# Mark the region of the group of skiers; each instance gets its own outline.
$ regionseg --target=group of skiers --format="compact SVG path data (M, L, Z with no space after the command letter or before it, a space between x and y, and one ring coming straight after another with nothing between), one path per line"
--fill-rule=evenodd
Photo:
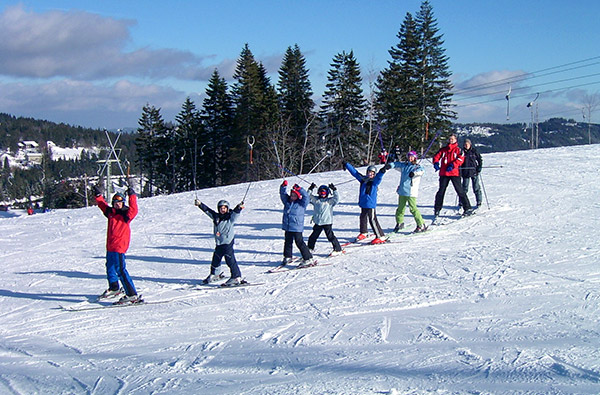
M302 257L298 267L314 265L313 251L318 238L323 231L333 247L332 257L344 252L333 231L333 208L339 201L339 193L333 183L318 187L316 195L312 194L317 185L312 183L307 191L296 183L287 193L288 183L285 179L280 186L280 198L283 206L282 229L284 233L283 259L281 266L292 263L293 243L298 249ZM376 213L378 187L386 171L394 169L402 174L397 188L398 204L395 214L396 224L393 232L398 232L404 228L404 213L407 205L416 222L415 232L422 232L427 229L417 206L419 183L424 170L415 151L409 151L406 155L407 161L400 161L396 152L396 161L386 163L379 171L372 165L367 167L366 174L362 174L349 163L344 161L344 168L360 183L358 204L361 210L359 221L360 232L356 239L363 240L368 237L368 227L372 229L375 236L371 244L386 243L386 237L378 221ZM130 222L136 217L138 210L136 195L130 183L127 191L129 206L125 204L125 194L118 192L112 197L112 207L105 201L98 186L93 186L97 204L108 219L106 266L109 287L99 298L104 299L121 297L115 304L136 303L141 301L126 268L125 256L130 240ZM433 167L439 174L439 188L435 196L434 215L437 219L443 204L444 197L448 184L452 184L458 196L465 216L471 215L474 210L467 196L468 186L472 182L478 208L482 204L479 177L483 164L481 156L467 138L462 150L458 145L457 139L454 134L449 137L449 143L438 151L433 157ZM230 269L230 277L222 286L236 286L244 283L234 252L234 225L244 208L244 201L232 208L227 200L219 200L216 212L197 199L193 203L211 218L216 246L213 254L208 277L202 281L204 285L226 278L220 269L223 258ZM306 245L303 238L305 212L309 204L313 205L313 230Z

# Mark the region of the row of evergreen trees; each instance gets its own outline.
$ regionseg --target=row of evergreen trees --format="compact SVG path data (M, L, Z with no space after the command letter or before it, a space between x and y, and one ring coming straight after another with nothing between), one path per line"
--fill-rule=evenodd
M407 13L397 36L400 42L389 51L391 58L387 67L378 76L371 92L365 98L360 66L352 51L344 51L334 56L321 106L316 110L305 58L298 45L287 48L279 70L277 85L272 84L263 65L256 60L247 43L241 51L231 85L215 69L209 82L201 109L188 98L173 123L165 122L158 108L148 104L143 108L137 132L137 163L147 182L145 194L178 192L199 188L278 177L290 173L305 173L320 163L316 171L339 169L344 160L360 165L372 162L382 148L398 145L404 152L409 149L424 150L431 137L428 130L446 129L457 115L451 108L451 84L448 60L432 9L428 1L424 1L416 15Z

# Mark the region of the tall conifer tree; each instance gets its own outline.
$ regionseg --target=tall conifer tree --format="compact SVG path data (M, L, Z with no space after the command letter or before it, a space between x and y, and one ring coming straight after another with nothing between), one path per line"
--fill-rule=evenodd
M306 67L306 61L297 44L293 47L288 47L284 56L279 72L278 90L279 94L281 119L279 124L280 132L277 137L280 145L290 147L289 153L290 165L302 173L302 164L309 132L309 128L313 123L314 118L313 111L314 103L311 97L312 91Z
M322 120L326 126L326 141L329 149L333 152L344 151L345 159L357 163L362 163L369 160L365 149L366 141L361 125L365 117L366 103L361 86L360 67L351 50L348 54L344 51L334 56L328 76L327 89L324 94L320 114Z
M230 150L232 145L233 131L233 106L225 79L221 77L216 69L212 75L206 90L207 97L204 99L202 115L205 128L202 137L197 143L198 153L204 152L199 161L202 168L201 174L205 174L210 186L217 186L224 185L230 182L230 171L237 164L231 160Z
M199 112L196 107L195 103L188 97L184 103L180 112L176 117L177 126L174 133L175 159L175 172L176 176L175 183L175 188L177 192L192 190L197 183L198 179L194 180L194 176L197 176L195 169L197 159L195 156L195 152L194 148L202 134L203 128Z
M452 119L456 119L456 112L452 110L451 102L453 85L450 80L451 74L448 64L448 58L445 54L443 35L439 31L432 7L428 0L424 0L421 5L420 9L416 16L418 31L421 42L421 50L418 61L422 77L421 84L421 99L422 113L428 116L431 127L435 129L443 129L448 127Z
M147 181L142 193L145 196L152 196L154 192L154 187L162 187L162 181L164 178L164 174L160 175L160 169L159 162L164 159L161 151L163 139L166 132L166 127L159 108L146 104L142 110L142 114L138 122L137 136L136 138L139 169L145 174Z

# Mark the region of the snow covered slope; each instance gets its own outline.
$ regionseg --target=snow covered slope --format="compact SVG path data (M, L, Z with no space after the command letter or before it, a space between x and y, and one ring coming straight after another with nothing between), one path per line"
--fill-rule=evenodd
M489 202L474 216L451 223L424 234L406 236L391 244L348 248L344 257L323 258L332 249L322 235L315 255L333 265L276 274L264 273L282 259L281 203L277 192L281 179L252 184L237 231L236 252L244 277L262 286L219 290L190 290L191 286L207 276L214 244L210 219L193 205L195 192L140 200L140 214L132 223L133 238L128 254L128 269L146 302L172 301L168 303L78 312L65 311L59 308L93 300L106 288L104 261L106 221L97 207L0 219L0 393L85 394L207 393L218 394L567 393L600 394L600 246L598 242L600 145L483 155L485 164L504 167L485 169L482 175ZM346 171L309 175L311 183L336 183L343 201L336 207L334 229L342 242L358 234L357 183ZM380 186L378 216L385 229L393 228L399 172L389 171ZM431 222L438 175L426 161L426 169L418 202L427 223ZM223 198L238 204L247 188L241 185L197 191L198 198L213 207ZM452 213L457 198L449 188L444 207ZM413 229L414 223L407 209L407 227ZM305 237L310 233L310 218L307 214Z

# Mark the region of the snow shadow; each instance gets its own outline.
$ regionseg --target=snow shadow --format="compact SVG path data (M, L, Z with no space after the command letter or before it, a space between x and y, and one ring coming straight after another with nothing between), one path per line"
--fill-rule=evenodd
M79 294L58 294L54 293L50 294L36 293L29 293L12 291L8 290L0 289L0 297L6 297L22 299L41 300L50 301L79 303L83 297L89 300L95 300L99 295Z

